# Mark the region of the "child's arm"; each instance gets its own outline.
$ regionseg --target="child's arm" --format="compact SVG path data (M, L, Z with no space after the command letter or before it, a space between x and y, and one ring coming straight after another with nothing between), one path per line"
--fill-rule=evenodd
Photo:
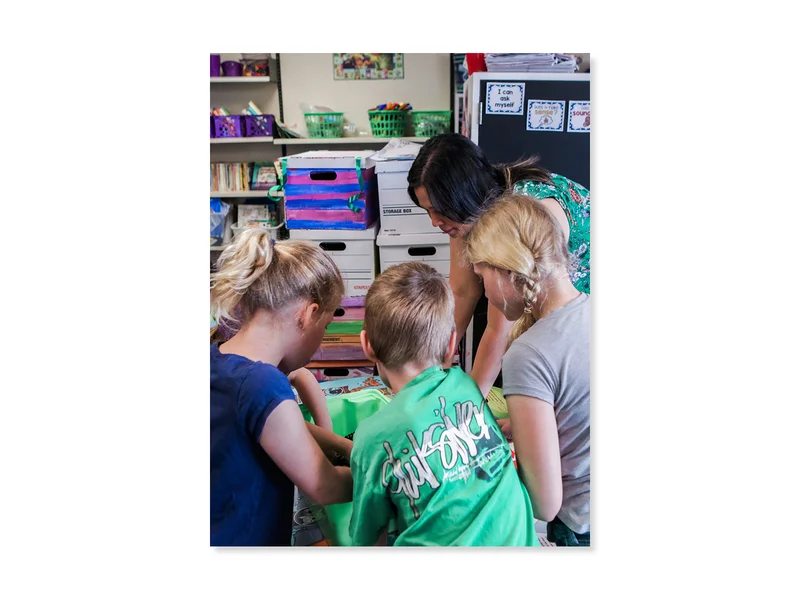
M311 423L306 423L311 434L322 450L329 455L334 452L346 458L349 462L353 445L351 440L345 438Z
M388 544L388 528L385 528L374 545L377 546L387 546Z
M485 399L500 372L503 356L507 349L509 336L514 323L507 320L501 311L491 304L487 308L487 325L479 344L470 375L478 385Z
M327 402L324 393L312 373L308 369L302 368L290 373L288 377L291 384L295 387L302 402L308 409L313 419L315 424L322 428L332 432L333 428L332 421L327 406Z
M303 418L298 405L292 401L284 401L274 408L267 418L259 439L262 447L286 476L315 503L322 505L345 503L352 499L353 483L350 467L334 467L324 454L310 433Z
M521 478L530 496L535 517L540 520L551 522L560 510L563 498L563 488L561 470L561 460L557 427L553 405L536 398L520 395L509 395L507 399L509 415L515 432L514 445Z

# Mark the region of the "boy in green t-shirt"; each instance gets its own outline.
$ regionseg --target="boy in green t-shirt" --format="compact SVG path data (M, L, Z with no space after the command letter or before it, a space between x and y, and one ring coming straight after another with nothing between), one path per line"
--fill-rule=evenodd
M442 369L452 361L456 343L453 297L446 279L427 264L416 262L391 266L374 281L366 297L365 324L360 338L367 356L376 363L382 380L397 393L388 405L360 423L354 437L351 464L354 483L350 534L355 545L374 545L391 524L394 545L538 546L530 499L514 467L508 445L475 382L458 367Z

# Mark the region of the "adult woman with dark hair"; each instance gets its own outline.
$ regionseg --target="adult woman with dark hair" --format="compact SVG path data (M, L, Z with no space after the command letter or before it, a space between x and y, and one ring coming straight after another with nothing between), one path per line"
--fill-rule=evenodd
M579 184L538 166L538 159L529 159L512 164L492 165L479 147L460 134L448 133L430 139L423 145L408 175L408 192L414 202L429 213L432 224L450 236L451 253L450 282L455 298L455 317L459 340L463 336L484 293L483 284L464 257L465 239L475 221L504 193L509 192L530 196L532 201L540 201L555 217L567 236L571 263L570 276L572 283L580 292L589 293L590 227L590 195L588 190ZM512 325L497 308L489 305L487 309L486 326L473 362L472 375L485 397L498 376Z

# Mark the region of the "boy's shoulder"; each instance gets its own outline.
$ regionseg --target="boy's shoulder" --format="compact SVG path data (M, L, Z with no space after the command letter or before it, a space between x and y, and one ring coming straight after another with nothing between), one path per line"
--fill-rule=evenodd
M441 398L445 398L447 405L457 402L471 401L479 405L483 398L479 388L473 379L457 366L444 370L444 376L439 379L435 385L404 388L382 409L360 422L354 440L354 449L359 445L381 439L397 436L405 437L408 430L414 430L421 420L436 419L435 411L440 409Z

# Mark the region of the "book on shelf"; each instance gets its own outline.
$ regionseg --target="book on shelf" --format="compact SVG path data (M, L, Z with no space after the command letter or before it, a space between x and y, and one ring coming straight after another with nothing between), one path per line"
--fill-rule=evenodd
M252 168L252 163L210 163L210 178L211 192L233 192L250 191L250 184Z
M250 189L255 190L267 191L278 183L277 178L277 173L274 164L259 162L253 164L252 184Z

